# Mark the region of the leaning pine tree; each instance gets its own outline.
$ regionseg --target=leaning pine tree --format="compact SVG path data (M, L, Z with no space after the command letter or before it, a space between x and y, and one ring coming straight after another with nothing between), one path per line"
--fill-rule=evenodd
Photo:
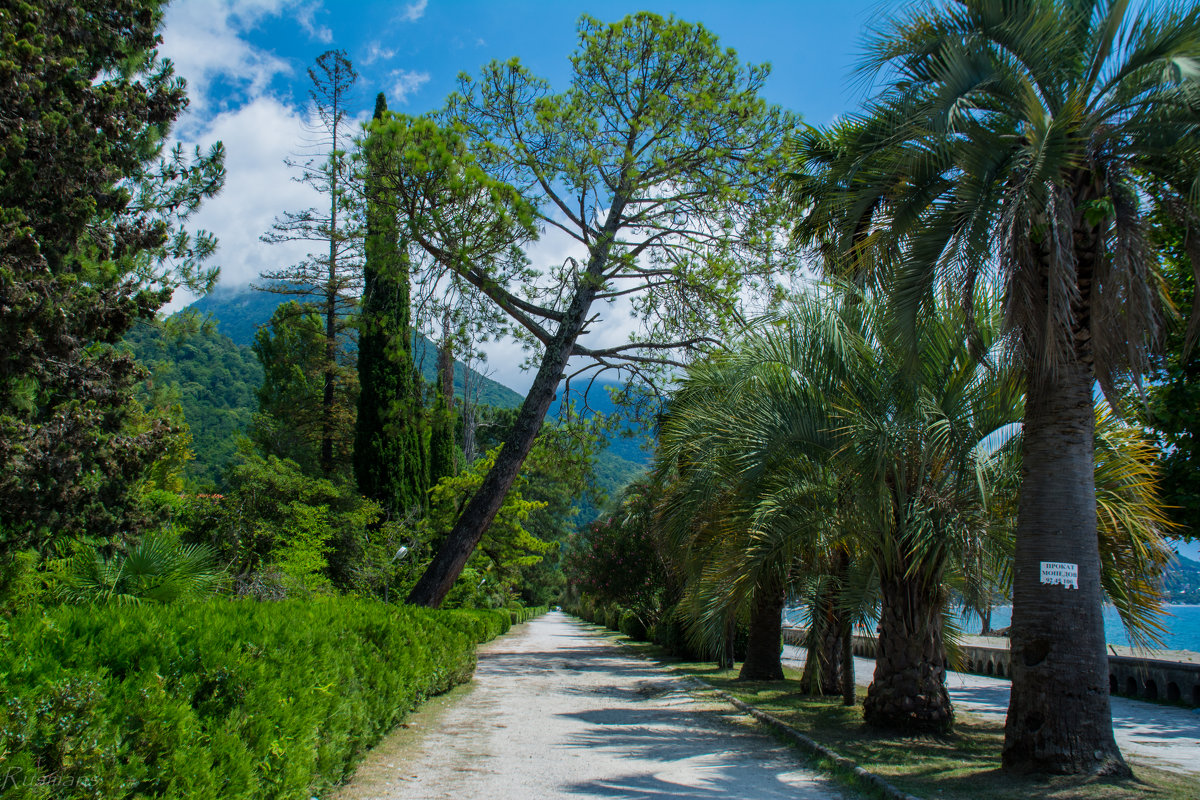
M572 60L570 87L558 94L514 60L489 64L478 79L464 78L438 121L389 115L371 128L392 145L383 173L389 199L399 204L410 240L428 255L429 269L457 276L480 304L506 314L541 364L493 468L464 507L431 564L409 596L410 602L436 607L444 600L513 486L563 379L610 371L656 388L669 368L684 364L684 353L708 349L741 319L740 301L769 283L782 239L773 228L771 181L778 145L796 121L757 96L768 70L744 65L701 26L642 12L608 26L585 15L579 24L580 46ZM562 231L579 245L578 254L557 267L531 263L520 250L544 228ZM633 307L641 329L627 342L609 346L589 335L606 327L604 312L621 297Z
M378 202L376 187L368 175L367 237L365 247L364 286L359 332L358 366L360 389L354 452L355 474L360 493L379 502L390 515L401 515L423 506L428 488L428 472L422 437L422 407L420 389L411 354L412 341L408 258L399 240L394 208ZM374 118L380 119L386 110L386 96L378 94ZM377 143L369 135L364 146L369 163Z

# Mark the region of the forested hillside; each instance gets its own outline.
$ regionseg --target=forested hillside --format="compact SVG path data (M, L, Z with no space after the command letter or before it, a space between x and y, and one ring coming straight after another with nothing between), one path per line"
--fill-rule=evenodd
M252 290L244 287L239 289L220 288L194 302L187 309L214 320L220 333L236 344L249 348L259 327L267 323L278 306L292 298L286 295ZM472 391L477 392L478 403L500 408L514 408L520 405L522 398L520 394L507 387L476 372L471 372ZM417 332L414 336L413 359L425 381L432 383L437 376L437 358L435 346ZM455 391L458 396L462 395L466 366L456 361L454 381Z
M190 305L188 310L212 319L216 329L214 338L227 343L211 348L214 356L233 347L240 353L242 362L258 365L249 347L258 328L267 323L276 307L287 300L286 296L257 291L218 289ZM613 496L648 465L652 453L651 435L639 428L634 436L629 426L624 426L609 438L609 446L599 453L594 470L595 486L607 495ZM215 476L234 446L222 441L223 446L209 447L217 441L207 436L214 418L221 417L221 404L211 410L207 399L193 387L182 399L189 423L195 417L206 421L203 431L193 428L196 463L190 473L196 476ZM517 392L456 362L455 369L455 393L461 398L465 374L469 371L473 390L478 392L478 403L496 408L517 408L523 399ZM414 360L427 382L436 380L436 347L418 333L414 339ZM610 414L618 412L605 385L598 383L589 396L589 405L599 413ZM243 429L253 412L255 382L245 396L248 405L239 416ZM586 499L581 506L580 523L590 521L600 511ZM134 349L148 362L160 359L158 351L142 350L139 340ZM185 358L199 360L196 350L205 349L196 344L189 352L179 351ZM548 416L552 419L558 414L560 402L556 399ZM186 368L203 375L205 369L197 364ZM173 368L167 368L165 380L172 380ZM220 377L222 369L214 367L214 377ZM256 380L262 380L259 368Z
M245 436L256 409L255 391L263 379L262 368L249 345L258 329L285 297L264 292L219 290L193 303L188 309L209 318L211 325L137 325L124 338L137 359L151 370L155 389L175 393L191 432L194 458L186 470L186 476L202 486L220 486L222 473L237 450L238 436ZM647 467L650 456L647 435L631 437L617 433L597 456L593 478L595 487L610 498ZM480 404L498 408L514 409L522 402L519 393L472 371L470 381L480 390ZM424 378L431 383L436 377L436 349L426 338L417 336L414 356ZM617 411L604 387L596 387L589 404L603 414ZM601 510L588 498L580 501L579 524L590 522ZM456 395L461 396L465 366L457 362L455 378ZM559 407L556 401L549 416L553 419Z
M219 485L222 471L236 452L238 438L246 433L256 407L255 391L263 380L262 368L252 351L215 330L186 326L167 326L140 324L130 330L125 339L138 361L151 370L153 388L175 394L191 433L194 457L185 474L199 484Z

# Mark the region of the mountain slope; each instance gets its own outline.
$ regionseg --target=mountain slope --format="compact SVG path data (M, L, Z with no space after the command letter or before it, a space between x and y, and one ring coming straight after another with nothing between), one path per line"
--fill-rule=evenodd
M184 331L171 334L152 326L139 326L125 340L140 360L152 370L155 383L178 386L181 405L192 432L195 457L188 476L204 483L218 483L224 466L236 452L237 437L246 431L256 407L254 392L262 380L261 367L249 346L259 326L268 322L275 308L289 298L265 292L220 290L193 303L188 309L214 321L208 332L181 325ZM652 439L645 431L631 431L632 437L613 436L609 446L599 454L595 468L595 485L613 498L632 478L645 470L650 458L648 446ZM517 408L524 399L520 394L475 372L471 378L473 386L480 387L480 402L499 408ZM432 382L436 376L436 347L421 336L414 343L414 356L425 379ZM604 414L616 411L606 390L598 386L590 399L591 406ZM458 362L455 377L456 393L461 396L466 367ZM579 521L593 519L598 511L584 502ZM558 401L550 410L551 419L558 413Z
M255 392L262 382L262 369L253 352L217 332L188 329L178 331L141 323L130 329L124 340L139 361L149 369L154 384L163 388L174 387L192 436L192 449L195 455L186 472L188 477L202 484L218 484L225 466L236 454L238 437L246 432L257 405Z
M1170 603L1195 604L1200 602L1200 562L1193 560L1181 555L1176 555L1168 567L1164 577L1164 593L1166 601Z
M284 295L245 289L219 289L193 303L186 309L212 318L216 322L221 333L238 345L250 347L259 327L268 323L276 307L294 298ZM471 370L473 390L477 390L480 403L502 408L514 408L520 405L524 397L511 389ZM437 372L437 359L436 346L422 335L418 334L414 337L413 358L426 382L434 382ZM461 398L467 369L462 363L455 361L455 392Z

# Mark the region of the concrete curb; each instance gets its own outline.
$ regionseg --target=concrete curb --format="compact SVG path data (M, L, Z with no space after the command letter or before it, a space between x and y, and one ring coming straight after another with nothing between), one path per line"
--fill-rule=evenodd
M771 714L760 710L721 690L717 689L704 681L690 676L686 681L696 688L712 692L735 707L790 738L804 750L812 754L828 760L849 771L875 789L879 791L889 800L920 800L922 799L901 791L879 776L864 769L851 760L822 745Z

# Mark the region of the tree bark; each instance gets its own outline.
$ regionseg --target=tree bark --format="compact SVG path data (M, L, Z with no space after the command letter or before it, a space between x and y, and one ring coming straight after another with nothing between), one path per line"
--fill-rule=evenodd
M1013 614L1010 635L1012 682L1002 763L1010 771L1131 776L1115 742L1112 727L1097 528L1094 471L1094 350L1092 340L1092 298L1097 264L1107 249L1101 231L1083 216L1087 202L1105 191L1087 169L1074 175L1076 219L1073 234L1077 292L1071 303L1071 352L1060 365L1049 366L1036 356L1038 340L1028 331L1026 349L1031 354L1023 431L1022 472L1014 557ZM1078 589L1042 581L1042 564L1049 561L1076 565ZM1049 296L1050 257L1044 250L1040 266L1044 290Z
M783 679L781 656L782 615L785 602L785 588L776 580L756 587L750 618L746 656L737 680L771 681Z
M338 233L338 133L341 109L339 105L340 95L335 94L332 109L333 113L330 185L330 220L328 274L325 291L326 351L326 367L324 373L322 407L322 434L320 454L320 467L324 477L329 478L333 471L334 403L335 366L337 351L337 329L336 322L338 287L337 257Z
M941 628L941 604L937 586L924 585L919 576L907 575L881 577L882 604L875 673L863 706L864 719L870 725L906 732L945 732L953 725L953 710L945 684L945 656Z
M846 620L842 633L842 676L843 684L842 689L844 706L854 706L856 701L856 688L853 655L853 629L850 621Z
M1090 364L1077 362L1059 370L1057 378L1030 382L1026 403L1022 476L1015 551L1011 637L1012 688L1006 724L1003 763L1007 770L1072 774L1130 775L1112 733L1102 609L1094 482L1094 423L1093 378ZM1061 562L1077 564L1078 589L1041 582L1041 562Z
M801 680L803 691L809 694L821 696L833 696L843 693L843 629L847 626L839 610L842 581L848 567L848 560L842 550L835 554L830 570L831 579L824 582L813 603L804 673Z
M725 629L723 637L723 643L717 655L717 664L720 669L730 669L734 668L737 630L737 623L736 616L731 615L725 625Z

